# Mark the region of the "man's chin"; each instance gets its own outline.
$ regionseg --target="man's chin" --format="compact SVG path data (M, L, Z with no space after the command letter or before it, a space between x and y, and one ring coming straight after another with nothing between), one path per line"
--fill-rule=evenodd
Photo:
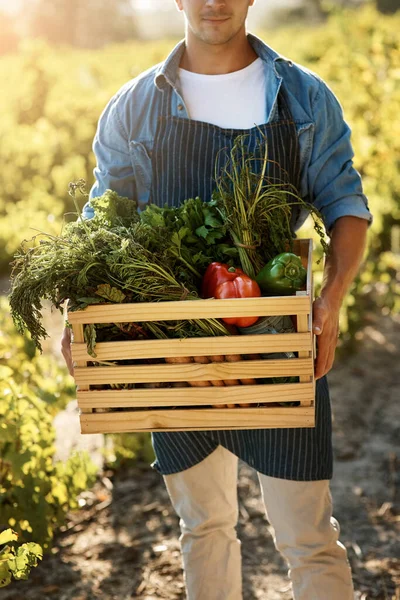
M202 32L199 37L204 43L215 46L219 45L223 45L231 41L231 39L236 35L234 33L226 34L228 33L218 35L214 33L213 35L208 32Z

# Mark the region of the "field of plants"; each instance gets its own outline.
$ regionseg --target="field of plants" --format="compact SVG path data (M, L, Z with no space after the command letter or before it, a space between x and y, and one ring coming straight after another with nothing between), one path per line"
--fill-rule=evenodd
M400 302L400 98L400 14L384 17L368 7L358 11L333 14L328 23L316 29L285 29L260 35L275 49L319 74L339 97L352 130L356 166L362 175L374 221L369 233L369 248L364 267L348 296L342 315L342 347L351 355L351 366L333 375L339 397L346 396L342 377L350 378L349 389L362 394L357 380L367 372L355 361L356 342L370 343L370 350L390 353L376 363L377 368L395 369L391 356L398 346L394 336L388 346L392 323L396 332ZM73 202L68 193L68 184L83 177L91 187L95 162L91 147L99 115L110 97L128 80L164 58L173 45L171 41L152 43L130 42L95 51L51 47L40 41L25 42L18 53L0 59L1 96L0 106L0 278L8 279L12 257L23 240L42 233L59 234L65 220L75 219ZM66 464L53 461L55 436L51 421L75 395L72 383L58 357L38 356L30 340L14 332L7 303L0 301L0 527L12 527L19 535L19 542L36 542L49 551L54 536L72 510L79 506L78 497L95 483L97 473L88 455L73 455ZM396 456L390 464L375 462L376 469L388 469L388 496L381 485L377 498L384 504L385 498L391 507L379 514L379 506L363 505L364 517L354 517L361 528L372 521L385 533L388 550L376 560L386 561L375 578L367 576L366 555L349 532L348 547L353 548L359 599L397 599L392 555L396 556L389 532L396 522L397 492L392 489L398 479ZM182 598L182 586L170 587L169 596L151 596L163 587L162 573L176 581L180 576L177 558L177 527L162 491L154 491L153 499L136 487L137 518L146 521L143 544L160 545L165 535L174 534L169 560L170 570L157 561L163 552L155 550L148 556L160 577L152 592L143 585L146 561L141 560L143 580L136 579L136 598ZM138 456L150 463L151 453L148 437L114 436L114 454L107 466L121 478L121 466ZM350 451L357 460L363 434L355 412L347 406L338 409L339 423L355 443L345 442L337 431L337 444L343 456ZM63 587L42 573L30 591L29 599L48 597L39 590ZM169 527L157 526L157 519L146 522L147 514L140 505L151 506L157 501ZM389 391L398 381L393 371L372 380L371 389L383 391L385 376ZM4 569L4 549L10 540L0 537L0 584L9 582L11 569ZM242 488L243 512L251 516L253 507L244 496L255 485L247 471ZM388 439L378 447L387 453L396 442L389 415L385 423ZM24 577L36 560L21 552L24 569L13 568L14 576ZM259 597L254 590L265 589L248 576L248 599ZM62 598L94 598L88 586ZM242 524L249 548L260 539ZM276 588L285 583L282 565L277 565ZM155 474L136 473L156 489ZM23 588L17 583L15 595L3 595L6 600L15 600ZM368 480L368 466L357 462L360 473ZM110 516L109 520L123 528L123 517ZM342 476L352 478L355 472L342 468ZM306 224L301 235L312 235L311 227ZM123 491L126 472L118 484ZM381 318L387 331L380 331ZM372 411L370 419L380 421ZM372 546L366 536L365 548ZM88 519L96 524L97 515Z

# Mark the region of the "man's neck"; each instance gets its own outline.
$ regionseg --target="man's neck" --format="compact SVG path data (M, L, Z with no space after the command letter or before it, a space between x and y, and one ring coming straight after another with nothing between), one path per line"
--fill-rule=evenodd
M215 75L226 74L240 70L250 65L258 56L250 44L245 33L238 39L234 38L225 44L210 45L188 35L187 34L185 43L186 47L180 64L181 68L200 74Z

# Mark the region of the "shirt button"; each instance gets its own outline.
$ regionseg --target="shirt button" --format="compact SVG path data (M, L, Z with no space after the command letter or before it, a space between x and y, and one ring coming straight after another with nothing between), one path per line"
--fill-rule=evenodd
M182 111L184 108L182 104L178 104L177 107L179 111Z

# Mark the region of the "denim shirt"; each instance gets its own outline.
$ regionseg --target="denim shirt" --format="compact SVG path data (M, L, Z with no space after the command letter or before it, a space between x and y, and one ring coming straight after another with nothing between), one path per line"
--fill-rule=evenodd
M358 172L353 168L352 159L354 155L350 140L351 131L343 118L341 106L332 92L320 78L308 70L279 55L258 38L249 34L248 39L257 54L264 62L266 81L266 114L270 123L276 114L278 93L283 81L287 95L291 113L296 126L300 146L301 180L300 194L305 200L314 204L320 210L328 233L339 217L350 215L372 221ZM172 86L171 115L184 119L190 118L179 90L178 71L185 44L182 40L173 50L164 62L151 68L123 86L107 105L100 118L93 145L97 163L94 173L96 180L90 192L89 198L100 196L109 188L122 196L135 199L142 210L149 201L152 179L152 166L151 155L161 108L162 95L168 86ZM83 209L83 216L91 218L94 213L89 201ZM303 211L295 225L297 230L308 215Z

